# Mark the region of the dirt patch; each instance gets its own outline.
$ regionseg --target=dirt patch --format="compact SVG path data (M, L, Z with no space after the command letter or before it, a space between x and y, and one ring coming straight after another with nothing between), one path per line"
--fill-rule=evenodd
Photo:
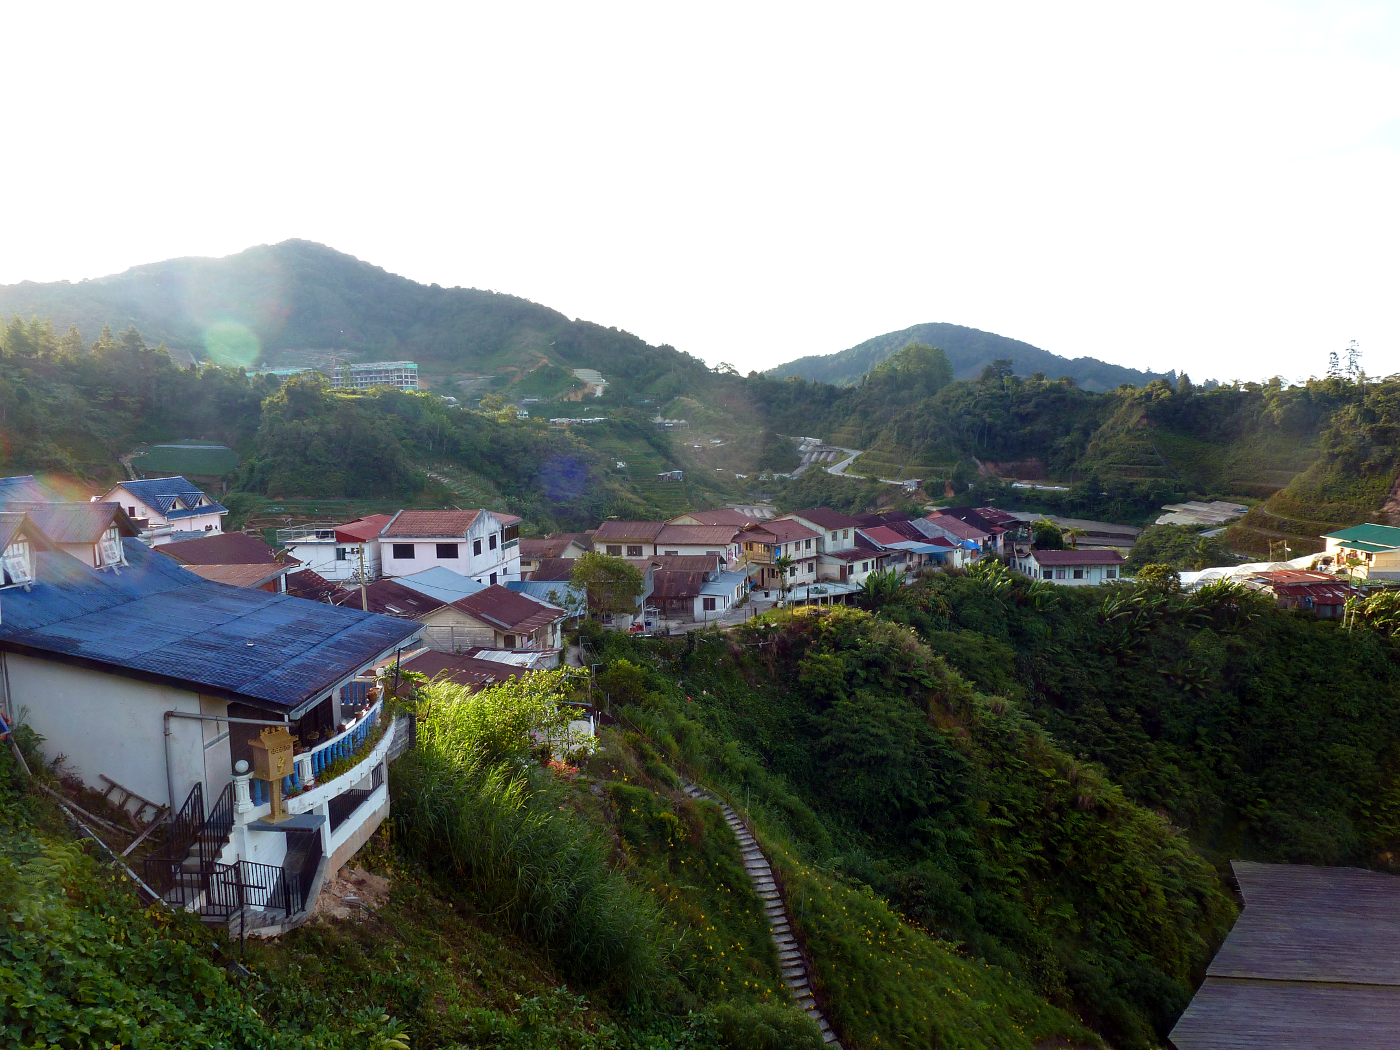
M322 888L313 910L313 917L344 919L359 918L366 912L374 912L388 900L390 888L389 879L366 872L361 866L343 868L331 883Z

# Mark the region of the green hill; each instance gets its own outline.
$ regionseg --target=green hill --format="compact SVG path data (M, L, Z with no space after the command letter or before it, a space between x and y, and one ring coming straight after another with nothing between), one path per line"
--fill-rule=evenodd
M1162 375L1111 364L1090 357L1066 358L1018 340L959 325L944 323L926 323L875 337L839 353L807 356L769 370L766 374L778 379L793 376L844 386L854 384L892 354L913 343L929 344L944 350L953 366L955 379L977 378L984 367L999 359L1011 359L1017 375L1028 376L1038 371L1053 379L1068 375L1087 390L1110 390L1125 382L1140 386Z

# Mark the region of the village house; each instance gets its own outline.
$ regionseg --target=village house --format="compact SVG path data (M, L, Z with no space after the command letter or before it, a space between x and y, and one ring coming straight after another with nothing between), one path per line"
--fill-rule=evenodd
M392 519L391 515L379 514L364 517L342 524L313 524L276 530L276 542L305 568L314 571L324 579L339 582L359 579L362 572L366 583L378 579L382 571L379 534Z
M273 593L286 592L286 576L299 567L295 561L285 558L279 559L274 551L259 539L242 533L223 533L189 540L180 540L165 544L157 548L162 555L174 559L190 571L205 579L234 586L255 588Z
M736 603L742 599L747 589L748 577L746 573L727 570L712 557L694 556L663 557L654 561L654 587L649 604L667 619L694 622L704 622L720 619Z
M405 744L405 725L385 718L381 703L345 704L346 689L412 645L421 628L405 621L204 580L133 538L123 538L124 566L93 568L55 548L26 516L0 515L5 573L0 638L0 703L8 719L25 721L41 738L48 757L62 757L64 771L93 790L110 793L165 821L175 817L170 847L143 862L141 877L171 903L200 911L206 920L227 921L237 914L249 933L276 932L307 919L319 889L377 828L390 809L385 764ZM280 735L288 747L267 770L284 769L275 783L258 779L257 743L265 730ZM340 771L326 782L318 775L334 758ZM274 811L274 786L280 793L281 812Z
M960 545L966 552L967 560L977 560L983 557L996 555L998 548L998 534L994 534L989 527L982 527L939 512L934 512L915 523L922 533L931 537L941 536Z
M1010 513L990 507L975 507L962 506L941 508L937 512L939 516L954 518L991 536L991 549L995 556L1009 558L1014 554L1013 542L1018 535L1028 532L1027 525Z
M602 624L613 629L628 630L638 621L645 621L655 582L654 575L657 560L652 558L623 559L641 574L642 592L636 596L633 608L626 612L606 612L601 615ZM527 582L533 585L557 584L568 585L572 579L574 561L569 559L554 558L542 560ZM532 586L531 593L537 593L536 588Z
M198 535L222 532L222 520L227 510L183 477L173 477L122 482L91 502L114 502L120 505L139 530L141 540L151 546L158 546L179 539L193 538Z
M401 510L380 530L379 539L383 575L389 577L408 575L432 567L443 567L487 585L497 585L511 579L520 579L520 562L518 533L520 518L481 509L460 511Z
M754 522L754 518L738 510L726 507L700 511L691 511L666 520L667 525L732 525L738 530Z
M787 575L787 587L803 585L816 581L818 554L816 543L822 537L820 533L790 518L776 518L760 524L752 524L740 533L743 561L754 587L769 591L782 588L783 580L775 565L778 558L785 557L791 560Z
M101 568L126 563L121 539L139 536L139 530L119 504L112 503L16 502L3 503L6 510L26 513L34 524L58 548L91 568Z
M1013 563L1019 571L1035 579L1051 581L1068 586L1094 586L1121 578L1125 560L1116 550L1033 550L1023 555L1017 555Z
M1322 572L1294 569L1257 572L1245 578L1245 587L1273 596L1282 609L1309 612L1323 618L1338 618L1342 616L1347 598L1363 593L1344 579Z
M904 531L888 524L859 529L859 536L884 554L883 567L910 574L928 565L955 567L960 561L961 548L942 536L926 537L910 527L915 539Z
M522 579L528 579L530 573L536 569L541 559L548 558L563 558L573 560L592 550L592 531L583 533L556 533L542 539L534 538L521 538L519 542L520 560L520 571Z
M1367 579L1393 581L1400 580L1400 527L1368 523L1323 535L1325 554L1333 558L1338 569L1346 569L1356 576Z

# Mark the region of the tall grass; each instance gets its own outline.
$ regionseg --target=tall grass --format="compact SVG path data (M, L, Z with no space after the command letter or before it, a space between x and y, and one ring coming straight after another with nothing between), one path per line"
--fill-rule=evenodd
M545 947L561 970L576 979L626 992L638 991L657 975L667 955L661 944L663 922L656 904L608 866L609 845L584 820L559 808L559 797L529 758L533 735L557 722L554 703L561 681L556 675L533 675L524 683L512 682L474 694L441 682L431 686L419 719L418 749L394 766L394 821L400 843L412 854L468 891L478 905Z

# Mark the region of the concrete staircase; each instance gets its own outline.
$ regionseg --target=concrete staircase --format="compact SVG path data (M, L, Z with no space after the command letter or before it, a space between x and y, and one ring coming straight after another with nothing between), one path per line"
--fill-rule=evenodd
M824 1043L837 1050L841 1047L828 1021L821 1013L814 999L811 978L792 933L791 925L771 868L748 827L727 804L692 783L682 780L683 791L692 798L713 801L719 806L723 816L738 841L744 866L757 894L763 902L773 941L778 950L782 979L797 1003L818 1024Z

